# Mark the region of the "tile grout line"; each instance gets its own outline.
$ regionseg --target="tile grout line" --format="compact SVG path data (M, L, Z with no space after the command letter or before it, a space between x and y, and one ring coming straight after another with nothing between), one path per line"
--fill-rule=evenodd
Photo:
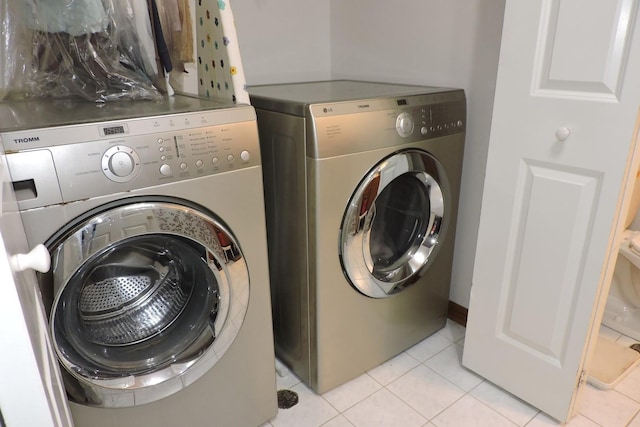
M389 392L411 408L424 418L427 419L427 423L432 422L432 420L454 404L459 400L465 396L467 392L460 387L425 364L426 361L432 359L430 358L419 364L428 369L443 379L447 382L463 392L463 395L456 399L450 404L438 412L432 417L428 418L421 414L419 410L392 391L384 386ZM400 377L388 384L390 384L397 380L408 373L408 372ZM419 366L415 366L412 370L418 367Z
M373 395L382 389L386 387L366 372L360 375L366 375L377 384L381 387L380 388L371 393L366 395L366 396L354 403L350 406L341 411L332 404L329 400L324 397L324 394L319 394L318 396L322 397L329 405L337 411L339 415L343 415L346 411L354 407ZM357 376L354 380L358 378Z

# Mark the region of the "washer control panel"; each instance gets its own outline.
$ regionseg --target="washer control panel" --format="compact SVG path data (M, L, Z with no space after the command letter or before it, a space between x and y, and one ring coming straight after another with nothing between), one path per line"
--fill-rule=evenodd
M260 165L260 158L257 126L254 109L248 105L219 110L213 110L130 120L123 123L96 123L20 131L0 134L3 142L7 140L21 142L20 151L8 151L6 156L14 184L31 190L17 195L21 210L25 209L78 200L222 173L232 172Z

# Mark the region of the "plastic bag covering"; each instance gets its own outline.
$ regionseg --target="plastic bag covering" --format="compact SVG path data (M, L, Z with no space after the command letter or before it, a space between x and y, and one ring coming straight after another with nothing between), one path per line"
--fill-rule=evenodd
M10 42L10 38L5 25L8 6L7 2L2 2L0 5L0 17L2 26L0 27L0 31L3 35L2 42L0 45L0 100L4 99L8 90L10 75L11 73L7 69L8 65L5 60L7 57L9 50Z
M158 70L156 58L155 45L153 33L149 16L149 9L147 1L135 0L111 0L111 8L114 12L114 22L119 24L115 29L115 34L120 46L144 73L150 78L152 82L156 82L158 78Z
M17 27L13 27L14 19L10 18L19 15L15 12L22 9L23 5L19 2L8 0L0 0L0 30L2 33L2 41L0 47L0 100L5 99L12 87L23 86L23 78L27 70L25 66L30 49L30 45L28 41L30 36L24 25Z
M11 80L10 98L53 97L57 98L78 97L98 102L125 99L158 99L162 96L143 70L146 66L145 58L140 55L138 44L129 44L146 36L146 28L139 32L130 12L134 8L129 8L134 0L25 0L21 2L10 0L0 0L3 3L21 3L22 7L7 6L11 9L3 19L3 29L10 35L25 34L31 42L26 53L20 43L10 44L6 47L9 51L3 74ZM25 77L14 76L20 71ZM19 64L24 64L21 70Z

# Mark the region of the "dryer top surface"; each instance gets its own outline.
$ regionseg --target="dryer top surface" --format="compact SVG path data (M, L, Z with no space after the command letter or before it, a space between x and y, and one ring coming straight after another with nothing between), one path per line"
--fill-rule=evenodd
M5 132L86 123L102 122L132 118L145 117L227 108L235 105L228 101L224 102L183 95L176 95L171 97L166 96L160 101L137 100L133 101L118 101L103 103L97 103L72 99L43 99L8 102L0 102L0 132Z
M252 86L248 88L252 105L258 108L301 116L305 116L308 110L305 106L321 103L351 101L382 98L398 98L407 96L433 94L453 90L448 88L397 84L349 80L333 80L327 81L307 82Z

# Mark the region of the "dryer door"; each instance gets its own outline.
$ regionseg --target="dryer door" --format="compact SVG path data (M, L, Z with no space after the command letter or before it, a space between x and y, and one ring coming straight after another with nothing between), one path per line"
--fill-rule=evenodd
M104 207L80 218L48 243L53 265L51 277L54 295L50 318L54 346L66 374L65 384L71 399L79 403L103 407L135 406L156 400L183 389L204 374L222 357L238 333L246 312L249 298L249 278L247 266L239 246L232 234L214 215L188 203L131 199L126 203Z
M448 220L449 186L442 166L433 156L422 150L411 149L399 152L383 159L369 171L354 192L345 211L340 232L340 258L345 275L353 286L364 295L375 298L384 298L399 292L419 279L433 260L446 231Z

